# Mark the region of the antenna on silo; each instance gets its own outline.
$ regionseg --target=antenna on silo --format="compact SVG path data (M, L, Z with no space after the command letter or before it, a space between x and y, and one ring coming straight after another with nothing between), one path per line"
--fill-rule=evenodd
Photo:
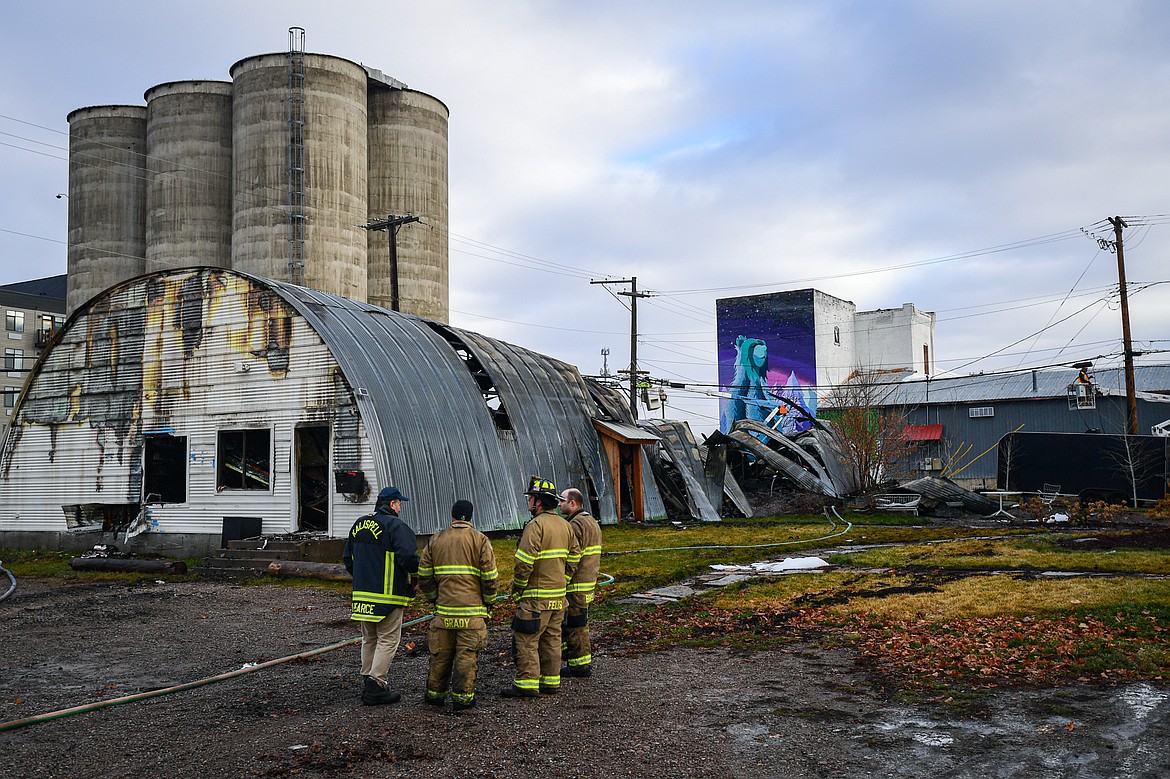
M289 282L296 285L303 285L304 267L304 232L306 219L304 189L304 149L305 129L304 90L305 70L304 61L306 32L302 27L289 27L288 69L288 143L287 158L288 162L289 222L289 258L288 262Z

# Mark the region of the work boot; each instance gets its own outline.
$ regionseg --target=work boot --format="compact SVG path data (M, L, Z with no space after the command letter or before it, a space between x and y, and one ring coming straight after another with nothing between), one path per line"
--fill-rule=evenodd
M501 696L508 698L533 698L538 697L538 692L534 690L527 690L519 688L514 685L509 685L501 690Z
M441 697L436 696L434 697L428 692L424 697L424 702L429 705L437 707L441 707L445 706L446 698L445 696Z
M471 698L471 700L464 702L453 700L453 710L458 712L473 708L475 705L475 700Z
M371 677L366 677L363 687L362 694L362 704L368 706L390 704L396 703L401 699L401 695L397 692L384 687Z
M592 670L590 665L586 665L584 666L564 666L561 670L561 676L564 677L587 678L591 676Z
M540 685L539 691L541 695L556 695L559 691L559 686L547 685Z

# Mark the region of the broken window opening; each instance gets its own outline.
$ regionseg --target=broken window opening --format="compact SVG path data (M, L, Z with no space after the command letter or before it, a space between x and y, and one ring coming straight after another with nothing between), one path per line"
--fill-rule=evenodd
M141 505L136 503L128 504L78 504L62 506L68 530L74 532L119 532L127 530L138 517L141 511Z
M446 340L460 358L476 383L482 395L492 420L499 431L512 431L513 429L508 412L502 401L494 380L478 359L457 334L434 322L428 322L432 329Z
M219 431L217 441L217 491L228 489L259 490L269 490L271 486L271 431L268 427Z
M145 503L184 503L187 499L187 437L167 434L145 434L143 485Z

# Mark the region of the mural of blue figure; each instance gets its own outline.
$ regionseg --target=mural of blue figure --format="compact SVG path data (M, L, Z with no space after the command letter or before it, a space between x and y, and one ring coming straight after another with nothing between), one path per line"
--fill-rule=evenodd
M737 352L734 377L730 389L731 398L726 403L721 421L721 429L725 432L730 431L737 420L746 418L764 423L771 410L777 405L768 391L767 343L761 339L739 335L736 339Z

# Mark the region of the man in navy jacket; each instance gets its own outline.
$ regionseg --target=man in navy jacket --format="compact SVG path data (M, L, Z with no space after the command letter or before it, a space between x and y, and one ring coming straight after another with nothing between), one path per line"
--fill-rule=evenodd
M351 619L359 622L362 631L361 674L364 678L361 701L365 705L391 704L400 701L401 694L388 688L387 671L400 643L404 608L413 598L419 562L415 534L398 516L403 503L409 500L397 487L387 486L378 494L374 513L358 519L351 528L343 552L343 562L353 578L351 606Z

